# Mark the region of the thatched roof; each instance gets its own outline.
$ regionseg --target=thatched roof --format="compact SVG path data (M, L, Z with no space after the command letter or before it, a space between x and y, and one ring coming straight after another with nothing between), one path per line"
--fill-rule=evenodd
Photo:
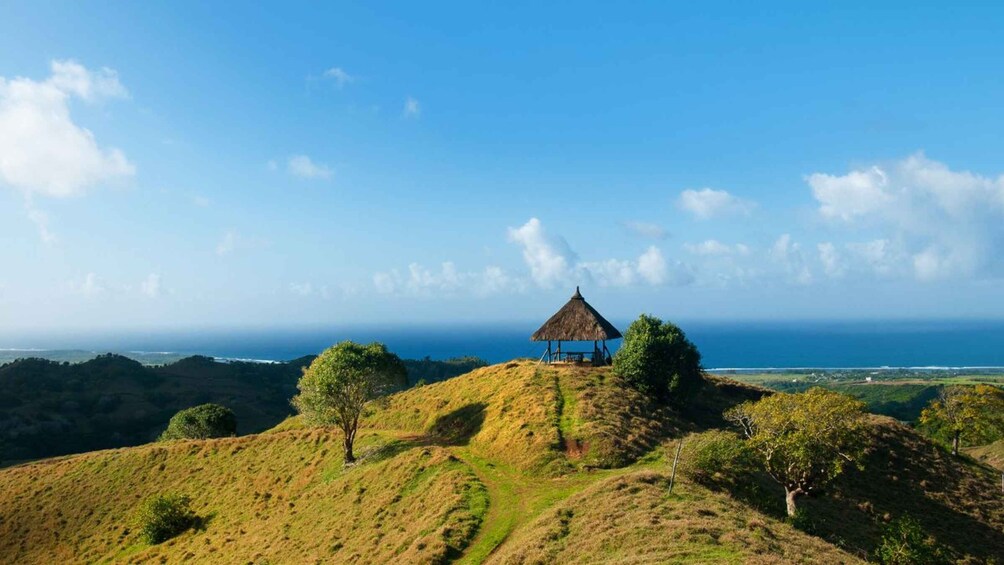
M584 300L577 287L575 293L567 303L531 336L531 341L594 341L615 339L622 337L621 333Z

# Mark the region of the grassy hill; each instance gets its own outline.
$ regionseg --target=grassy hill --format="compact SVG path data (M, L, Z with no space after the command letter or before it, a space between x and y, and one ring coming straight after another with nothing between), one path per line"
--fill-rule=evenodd
M209 402L225 405L236 413L239 434L260 432L275 426L294 411L288 401L295 393L301 370L314 359L309 356L282 363L219 362L210 357L192 356L159 366L147 366L121 355L105 354L77 364L34 358L20 359L0 365L0 461L21 460L139 444L151 441L162 432L171 416L181 409ZM475 357L442 361L426 359L405 361L410 383L441 380L467 372L485 363Z
M520 361L484 368L454 379L401 392L368 417L357 447L358 464L343 468L338 433L305 428L293 417L266 434L218 440L174 442L69 456L0 470L0 562L35 563L63 562L380 563L549 563L784 562L857 563L872 549L885 519L910 511L959 557L967 553L977 560L1004 554L1004 511L992 472L974 463L953 460L909 430L884 418L874 421L875 448L865 470L851 472L823 498L807 501L813 525L791 527L768 500L781 499L779 486L763 501L741 498L678 478L673 495L667 495L668 453L680 437L719 425L722 408L764 392L716 378L681 412L654 406L627 388L607 369L542 367ZM165 492L188 494L205 524L157 547L141 544L131 517L144 497Z

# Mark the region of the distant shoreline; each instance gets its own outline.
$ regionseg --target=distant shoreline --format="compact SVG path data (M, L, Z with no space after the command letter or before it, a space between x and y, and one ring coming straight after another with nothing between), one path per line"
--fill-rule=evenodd
M171 363L190 357L199 356L209 357L218 362L225 363L241 362L250 363L273 364L289 363L292 359L283 360L262 358L221 356L171 351L95 351L72 349L15 348L0 348L0 363L7 363L20 358L41 358L53 361L77 363L110 353L127 357L145 365L159 365ZM1004 372L1004 366L996 365L916 365L894 366L885 365L873 366L804 366L724 367L705 368L706 372L716 374L743 373L747 374L760 373L811 372L815 371L826 372L854 371L859 372L892 372L903 371L926 372L947 372L970 371Z

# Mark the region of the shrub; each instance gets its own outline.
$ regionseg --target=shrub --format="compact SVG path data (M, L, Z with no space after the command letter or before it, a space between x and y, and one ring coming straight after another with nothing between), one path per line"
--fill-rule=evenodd
M615 355L613 361L614 370L630 385L647 394L661 400L670 399L678 402L696 389L701 382L700 353L678 326L649 315L642 315L625 331L623 344Z
M138 517L141 538L148 544L158 544L182 533L198 524L198 518L190 507L190 498L184 495L170 494L153 496L145 501L139 510Z
M159 438L161 440L192 439L203 439L234 436L236 432L236 417L230 409L216 404L205 404L180 411L171 418L167 428Z
M940 552L934 542L926 534L919 523L909 515L903 515L885 526L883 537L874 552L875 561L888 565L922 565L939 563L943 562Z
M685 441L680 461L680 472L692 480L702 483L716 482L720 479L734 479L753 470L752 461L743 441L735 433L719 430L713 430L702 434L688 437Z

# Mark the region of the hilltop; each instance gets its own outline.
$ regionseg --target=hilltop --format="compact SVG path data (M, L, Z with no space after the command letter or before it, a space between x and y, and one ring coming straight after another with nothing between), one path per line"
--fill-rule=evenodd
M63 457L0 470L0 561L25 563L68 562L199 562L248 563L325 562L376 563L653 563L680 562L772 563L777 562L858 563L875 544L885 520L909 512L958 557L968 554L979 561L1004 554L1004 511L993 472L973 462L957 461L904 426L884 417L872 419L874 446L863 471L848 472L823 498L807 501L813 523L793 528L772 501L781 499L766 483L762 500L708 488L678 477L673 495L666 494L671 452L679 438L720 426L722 408L764 394L764 390L713 377L682 411L655 405L622 384L608 368L542 367L526 361L481 368L462 376L398 393L368 416L357 446L358 464L342 466L340 434L305 427L294 417L265 433L238 438L162 443ZM143 498L168 491L190 495L204 525L155 547L141 544L130 518Z

